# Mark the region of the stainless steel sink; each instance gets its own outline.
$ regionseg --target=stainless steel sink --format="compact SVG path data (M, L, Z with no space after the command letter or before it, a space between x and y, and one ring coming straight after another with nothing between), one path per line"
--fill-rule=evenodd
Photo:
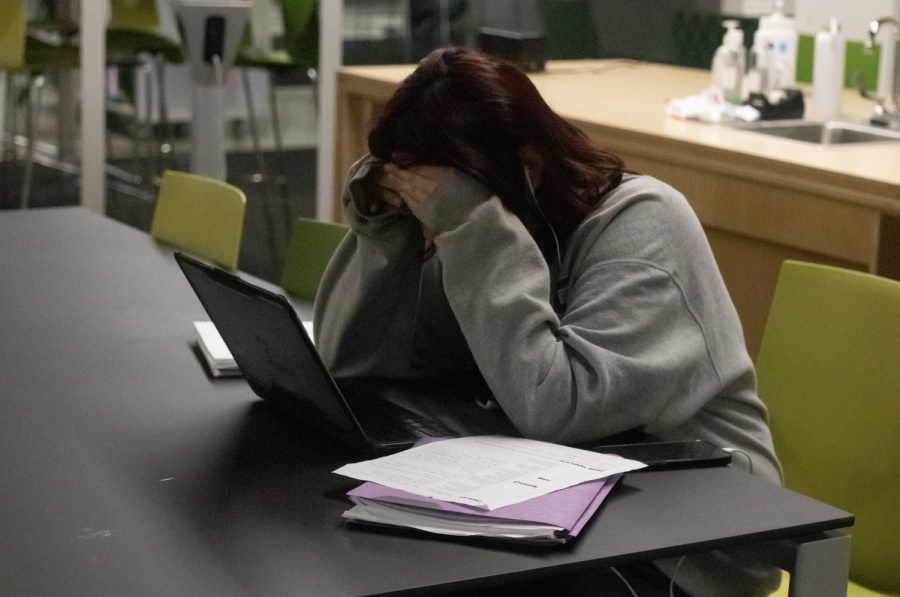
M816 122L797 120L786 120L784 121L769 121L746 124L736 124L731 126L737 129L789 139L822 146L900 142L900 131L841 121Z

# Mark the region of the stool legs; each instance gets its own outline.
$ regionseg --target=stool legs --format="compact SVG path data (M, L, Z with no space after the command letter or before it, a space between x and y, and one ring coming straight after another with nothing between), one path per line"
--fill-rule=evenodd
M264 200L263 210L267 228L271 251L276 260L280 263L282 259L282 249L276 235L271 192L272 188L271 181L268 175L264 157L262 153L252 94L252 88L248 69L241 69L242 79L247 111L247 120L251 135L257 166L257 173L254 177L254 181L261 184Z
M32 78L28 90L28 108L26 112L26 128L27 144L20 205L21 209L27 209L32 187L38 123L41 105L42 95L45 80L43 75L39 75Z

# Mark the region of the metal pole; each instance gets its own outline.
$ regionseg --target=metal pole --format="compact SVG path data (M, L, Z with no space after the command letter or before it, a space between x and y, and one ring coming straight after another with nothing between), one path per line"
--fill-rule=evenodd
M323 221L334 221L334 188L336 113L336 71L342 66L342 20L343 2L339 1L320 2L320 37L318 81L319 103L318 143L317 162L317 191L316 218Z
M104 214L106 205L105 172L106 154L105 133L104 74L106 58L105 43L105 31L109 6L107 0L82 0L80 24L81 31L80 60L81 83L80 87L81 105L82 157L81 204L93 211Z

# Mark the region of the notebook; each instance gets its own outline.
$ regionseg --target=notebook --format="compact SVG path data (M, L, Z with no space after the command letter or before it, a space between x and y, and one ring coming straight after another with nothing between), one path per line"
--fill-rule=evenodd
M241 376L242 374L233 357L212 322L208 321L195 321L194 325L197 335L198 345L213 377L234 376Z
M176 253L175 258L255 394L302 420L353 446L375 453L386 453L407 448L423 437L455 437L440 421L423 417L379 398L380 384L373 380L357 379L336 380L330 374L315 349L314 344L290 303L283 297L180 253Z

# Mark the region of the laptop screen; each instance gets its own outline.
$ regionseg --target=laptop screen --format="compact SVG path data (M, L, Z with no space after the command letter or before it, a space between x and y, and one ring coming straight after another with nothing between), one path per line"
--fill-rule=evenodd
M259 395L304 416L316 413L338 430L359 439L360 431L290 304L282 297L247 283L234 276L177 253L176 258L207 312L254 391Z

